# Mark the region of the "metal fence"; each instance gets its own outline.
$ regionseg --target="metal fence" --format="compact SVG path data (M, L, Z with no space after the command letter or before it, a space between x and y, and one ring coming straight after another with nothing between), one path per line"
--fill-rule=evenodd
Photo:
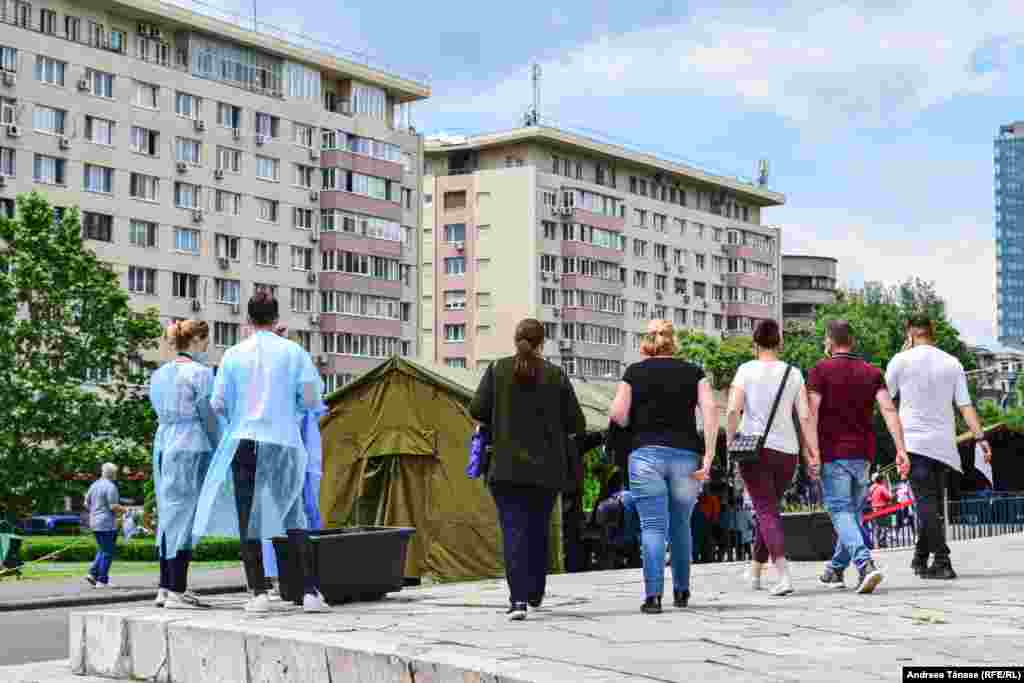
M1024 495L1016 492L1010 495L996 495L949 500L940 511L947 530L947 541L956 541L993 537L1024 532ZM878 548L901 548L912 547L916 541L916 510L913 505L905 514L896 513L865 523L865 532L870 540L870 546Z

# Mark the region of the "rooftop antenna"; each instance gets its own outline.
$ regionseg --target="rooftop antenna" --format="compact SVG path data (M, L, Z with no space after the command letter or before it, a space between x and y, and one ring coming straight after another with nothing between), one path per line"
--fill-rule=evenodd
M769 163L767 159L760 159L758 166L758 186L764 187L768 185L769 169Z
M534 63L531 69L531 74L533 89L533 103L531 108L526 114L524 118L524 124L527 126L535 126L540 124L540 95L541 69L540 64Z

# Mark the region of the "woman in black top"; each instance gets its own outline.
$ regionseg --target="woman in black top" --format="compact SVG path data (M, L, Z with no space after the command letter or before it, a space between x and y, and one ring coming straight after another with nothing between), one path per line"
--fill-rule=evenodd
M646 597L641 611L648 613L661 613L667 532L672 544L671 557L675 607L686 607L690 596L689 580L692 555L690 519L703 480L707 479L714 458L719 416L712 389L702 369L675 357L676 344L673 326L668 320L651 320L641 351L648 358L627 368L610 410L611 419L632 431L632 449L629 460L630 488L640 515ZM704 437L698 433L696 418L698 404L703 415ZM703 463L699 453L704 452Z
M567 444L571 435L584 433L586 426L584 416L568 377L559 367L548 362L540 355L544 342L544 326L536 319L525 319L517 325L515 336L517 354L496 361L488 368L471 403L470 412L475 419L490 426L493 452L487 479L497 506L503 535L506 575L510 590L509 619L525 620L527 604L539 608L544 596L548 563L550 517L557 494L566 487L569 473Z

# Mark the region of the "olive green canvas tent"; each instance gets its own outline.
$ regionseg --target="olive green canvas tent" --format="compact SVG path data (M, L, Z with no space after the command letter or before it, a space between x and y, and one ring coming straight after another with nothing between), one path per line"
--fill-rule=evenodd
M427 576L442 580L470 579L503 575L500 535L494 503L480 480L469 480L465 474L469 443L475 423L467 411L482 373L392 358L328 397L329 412L321 421L323 452L323 477L321 489L321 511L326 526L365 525L411 526L417 530L410 545L405 573L408 578ZM607 426L607 410L614 395L615 383L572 381L586 416L589 430L604 430ZM555 506L553 546L554 568L561 568L560 517Z

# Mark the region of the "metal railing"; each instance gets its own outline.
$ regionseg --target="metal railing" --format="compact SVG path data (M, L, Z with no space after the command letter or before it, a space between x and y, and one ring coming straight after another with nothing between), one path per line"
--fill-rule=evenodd
M950 501L940 509L941 522L946 524L947 541L960 541L994 537L1024 532L1024 495L1016 493L1011 495L964 498ZM916 542L916 527L917 513L914 505L904 514L896 513L865 523L865 534L873 548L911 548Z

